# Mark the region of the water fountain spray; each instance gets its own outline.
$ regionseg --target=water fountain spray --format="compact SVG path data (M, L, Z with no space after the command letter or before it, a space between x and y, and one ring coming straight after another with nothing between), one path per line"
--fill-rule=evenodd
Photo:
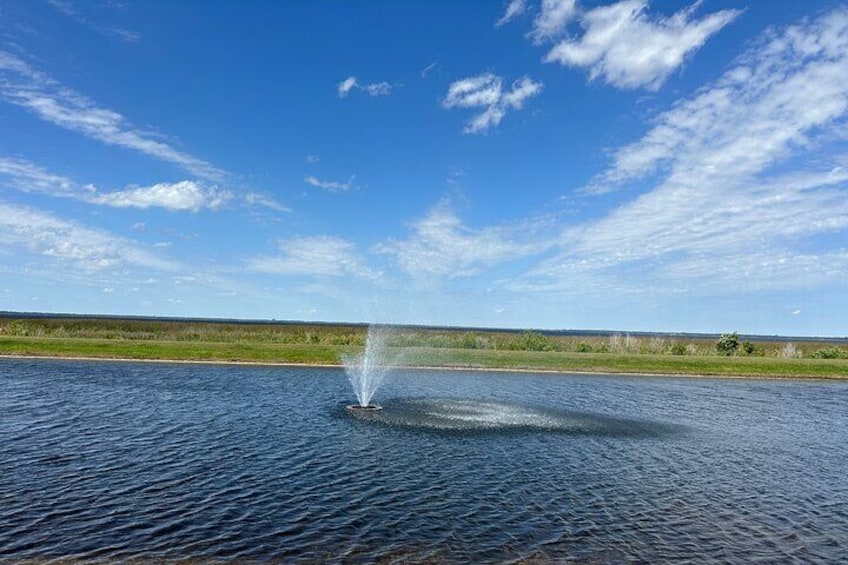
M389 356L387 350L388 327L369 326L366 339L366 346L362 353L355 355L343 355L342 359L347 375L359 403L347 406L347 410L358 411L374 411L382 409L379 405L371 404L371 400L377 390L382 383L389 370Z

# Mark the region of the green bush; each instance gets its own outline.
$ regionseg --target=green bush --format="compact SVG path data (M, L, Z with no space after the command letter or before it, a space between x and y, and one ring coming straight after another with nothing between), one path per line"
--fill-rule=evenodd
M519 342L519 348L528 351L552 351L556 350L556 346L552 340L543 334L536 332L527 331L522 333Z
M765 356L765 350L762 346L747 340L742 343L742 350L745 355L752 356Z
M459 341L459 347L466 349L476 349L480 348L480 342L477 335L473 332L465 332L461 337Z
M810 357L821 359L839 359L848 358L848 353L840 348L835 346L831 347L821 348L815 351Z
M732 334L722 334L717 342L716 341L715 347L718 352L725 355L730 356L736 353L740 346L737 332L733 332Z
M685 344L681 343L674 343L670 349L670 353L673 355L687 355L687 348Z

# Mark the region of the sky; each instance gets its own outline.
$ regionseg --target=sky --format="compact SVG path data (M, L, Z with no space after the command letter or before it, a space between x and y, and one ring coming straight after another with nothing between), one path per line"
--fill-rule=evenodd
M517 328L847 336L848 323L848 2L780 0L524 0L465 2L330 1L0 0L0 310L96 314L359 322Z

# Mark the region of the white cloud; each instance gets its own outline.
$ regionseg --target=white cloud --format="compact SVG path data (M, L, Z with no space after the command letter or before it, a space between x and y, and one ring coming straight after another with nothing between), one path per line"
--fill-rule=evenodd
M49 214L26 207L0 203L0 247L11 248L24 248L38 254L72 264L86 271L95 271L131 265L162 270L176 270L176 265L169 261L161 259L140 248L133 242L105 232L88 228L73 222L61 219Z
M641 289L708 288L711 293L811 287L842 282L848 277L848 251L842 243L848 229L848 171L840 144L827 145L848 123L848 9L839 9L819 18L769 34L743 54L720 79L658 117L652 129L640 140L616 152L612 166L595 180L591 189L602 192L636 181L650 189L600 220L565 232L560 256L542 262L516 289L574 289L579 282L621 288L642 279Z
M292 209L279 202L270 195L254 192L250 192L244 195L244 200L247 205L254 206L261 206L279 212L291 212Z
M429 64L420 71L420 76L422 79L427 77L438 65L438 61L435 61Z
M540 12L534 20L532 30L529 34L536 43L553 39L563 34L567 25L578 15L578 8L576 0L542 0L541 8Z
M416 279L429 280L450 279L474 275L485 269L504 263L540 254L553 245L553 241L536 237L534 231L542 227L542 222L537 222L534 229L524 226L503 226L476 230L466 227L447 203L441 203L433 209L422 219L412 224L412 234L407 240L393 240L377 246L376 252L394 256L403 271Z
M371 96L382 96L390 94L392 89L392 85L385 81L383 82L375 83L364 85L362 86L363 90Z
M279 242L280 255L259 257L249 260L246 268L252 271L291 276L317 276L340 277L351 275L361 279L378 280L381 274L367 267L356 251L354 244L343 239L329 236L291 238Z
M337 89L339 98L345 98L352 90L357 89L362 91L373 97L389 95L393 89L393 85L385 81L367 84L360 84L354 76L350 76L338 84Z
M355 188L354 183L355 177L353 174L346 182L321 180L311 175L307 175L303 181L312 186L332 192L344 192L349 191Z
M40 166L24 159L0 156L0 186L5 186L25 192L41 192L51 196L72 198L92 204L123 208L147 208L156 207L174 211L198 211L202 209L217 209L237 197L231 191L219 188L206 186L191 180L185 180L172 183L165 182L141 187L136 186L113 192L101 192L91 184L83 185L67 177L51 173ZM282 204L269 195L258 192L247 192L240 197L246 206L260 206L280 212L291 212L290 208Z
M0 174L8 179L8 183L18 190L25 192L38 192L47 193L58 196L81 197L94 191L92 186L83 187L69 178L51 173L39 166L24 159L0 156Z
M128 148L163 161L174 164L199 177L212 180L221 180L227 174L205 161L182 152L159 140L155 134L132 127L122 115L111 110L99 107L91 100L62 85L45 74L32 68L19 58L7 52L0 51L0 96L8 102L25 108L43 120L108 144Z
M545 62L557 62L563 65L588 69L592 80L599 78L614 86L625 89L646 88L652 90L658 89L669 75L683 64L687 56L700 48L708 38L733 21L741 12L737 10L724 10L710 14L701 19L693 20L693 14L700 1L668 18L650 18L646 13L649 0L623 0L614 4L595 8L584 13L580 20L585 33L577 39L564 39L552 48L545 58ZM549 28L535 26L532 35L537 39L550 37L551 30L561 30L561 23L553 22Z
M448 93L443 103L446 108L488 106L496 104L501 96L503 79L491 73L485 73L480 75L459 80L452 83L449 88Z
M338 96L342 98L346 97L352 89L356 86L357 82L356 78L354 76L350 76L338 84L337 90L338 92Z
M99 20L103 17L94 18L81 12L73 3L67 0L48 0L48 3L66 15L75 20L79 23L93 30L106 36L118 39L126 42L135 43L141 39L141 35L137 32L131 31L114 25L101 23ZM111 3L101 3L97 8L112 6ZM95 6L87 3L84 7L90 10Z
M103 33L130 43L138 43L141 39L141 34L137 32L118 27L106 27L101 29Z
M500 27L511 21L526 11L527 0L511 0L507 6L503 16L495 23L495 27Z
M482 133L498 125L509 110L522 108L526 100L539 94L543 87L542 83L536 82L526 76L514 81L509 92L503 92L503 78L490 73L484 73L479 75L462 79L454 82L449 86L448 92L442 104L446 109L457 108L482 108L481 112L475 116L465 125L464 133Z
M848 11L837 11L812 23L790 27L785 38L773 35L741 56L715 84L703 89L694 98L682 102L656 119L655 124L642 139L615 152L613 166L593 181L590 190L605 192L626 181L640 178L660 170L672 171L683 164L692 174L737 176L758 172L783 157L793 148L800 149L808 143L807 131L829 125L844 114L848 105L848 92L842 79L848 63Z
M90 202L121 208L146 208L157 207L172 211L198 211L205 208L214 209L218 208L233 197L232 193L215 188L205 187L189 180L172 183L159 183L151 186L135 187L124 190L99 195L91 198Z

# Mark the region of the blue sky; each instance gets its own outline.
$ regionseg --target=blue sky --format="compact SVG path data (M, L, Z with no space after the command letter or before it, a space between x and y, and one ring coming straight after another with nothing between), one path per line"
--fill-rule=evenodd
M475 326L848 335L848 3L827 1L516 0L495 2L188 2L111 0L1 0L0 5L0 310L403 323Z

